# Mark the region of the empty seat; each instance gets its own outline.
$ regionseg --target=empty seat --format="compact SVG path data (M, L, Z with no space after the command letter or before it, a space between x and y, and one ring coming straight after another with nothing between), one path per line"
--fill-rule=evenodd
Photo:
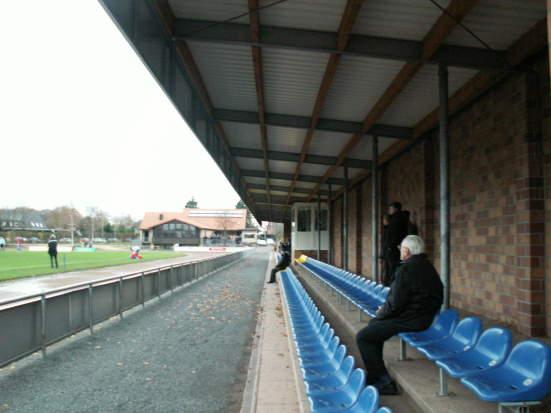
M448 337L453 331L459 319L459 315L457 311L453 309L448 309L437 315L432 325L426 330L414 333L401 333L399 336L405 341L412 346L415 347L428 344Z
M502 328L493 327L488 329L482 333L477 343L472 349L449 358L445 358L437 361L437 365L454 378L459 378L478 374L486 370L497 367L503 363L511 350L512 342L512 337L509 330Z
M308 394L320 391L333 391L343 386L348 380L350 375L354 369L354 360L352 356L347 356L337 371L332 374L312 378L308 381L305 381L306 393Z
M504 363L497 367L487 370L475 375L462 378L461 382L478 396L481 400L495 402L508 402L541 401L551 390L551 348L543 343L533 340L526 340L516 345L511 352Z
M377 410L379 406L379 394L377 390L372 386L367 386L362 392L359 397L356 403L350 407L342 411L344 413L375 413L380 411L381 409ZM382 411L388 413L392 413L389 409Z
M356 369L350 376L348 382L341 388L335 391L325 392L317 394L313 396L309 396L310 404L312 413L326 413L339 411L351 406L356 402L365 386L365 372L361 369Z
M479 338L482 330L482 323L480 319L476 317L466 317L458 323L452 334L441 340L424 345L417 345L417 350L433 361L459 354L469 350L475 345Z

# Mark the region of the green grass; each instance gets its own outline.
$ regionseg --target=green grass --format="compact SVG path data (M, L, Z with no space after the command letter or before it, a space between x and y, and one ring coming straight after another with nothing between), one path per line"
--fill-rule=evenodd
M62 252L58 253L59 269L50 269L50 260L47 252L35 252L7 250L0 253L0 281L17 278L48 274L118 265L157 260L182 256L186 254L169 251L142 251L143 260L130 260L130 251L107 251L85 252L70 252L66 253ZM66 267L64 267L64 256L66 261Z

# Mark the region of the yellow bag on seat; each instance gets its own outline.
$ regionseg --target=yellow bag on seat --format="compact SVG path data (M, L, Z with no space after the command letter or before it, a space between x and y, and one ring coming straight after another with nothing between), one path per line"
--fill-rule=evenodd
M306 262L308 258L306 255L302 255L296 260L297 262L302 264Z

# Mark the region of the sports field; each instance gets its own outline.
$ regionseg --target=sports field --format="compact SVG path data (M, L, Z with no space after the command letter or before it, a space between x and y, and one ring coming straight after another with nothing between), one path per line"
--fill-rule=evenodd
M16 278L78 270L95 268L170 258L182 256L186 254L169 251L142 251L143 259L138 261L130 259L130 252L124 251L69 252L65 253L58 253L59 269L51 269L49 257L47 252L35 252L7 250L0 253L0 281Z

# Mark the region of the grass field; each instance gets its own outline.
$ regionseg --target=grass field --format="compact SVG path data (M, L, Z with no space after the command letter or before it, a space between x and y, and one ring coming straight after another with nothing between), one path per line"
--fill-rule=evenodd
M139 261L129 259L130 252L119 251L76 252L58 253L59 269L50 269L50 261L47 252L36 252L7 250L0 253L0 281L4 281L10 279L40 275L110 266L178 257L186 254L169 251L143 251L143 259ZM65 258L66 266L64 266L64 259Z

